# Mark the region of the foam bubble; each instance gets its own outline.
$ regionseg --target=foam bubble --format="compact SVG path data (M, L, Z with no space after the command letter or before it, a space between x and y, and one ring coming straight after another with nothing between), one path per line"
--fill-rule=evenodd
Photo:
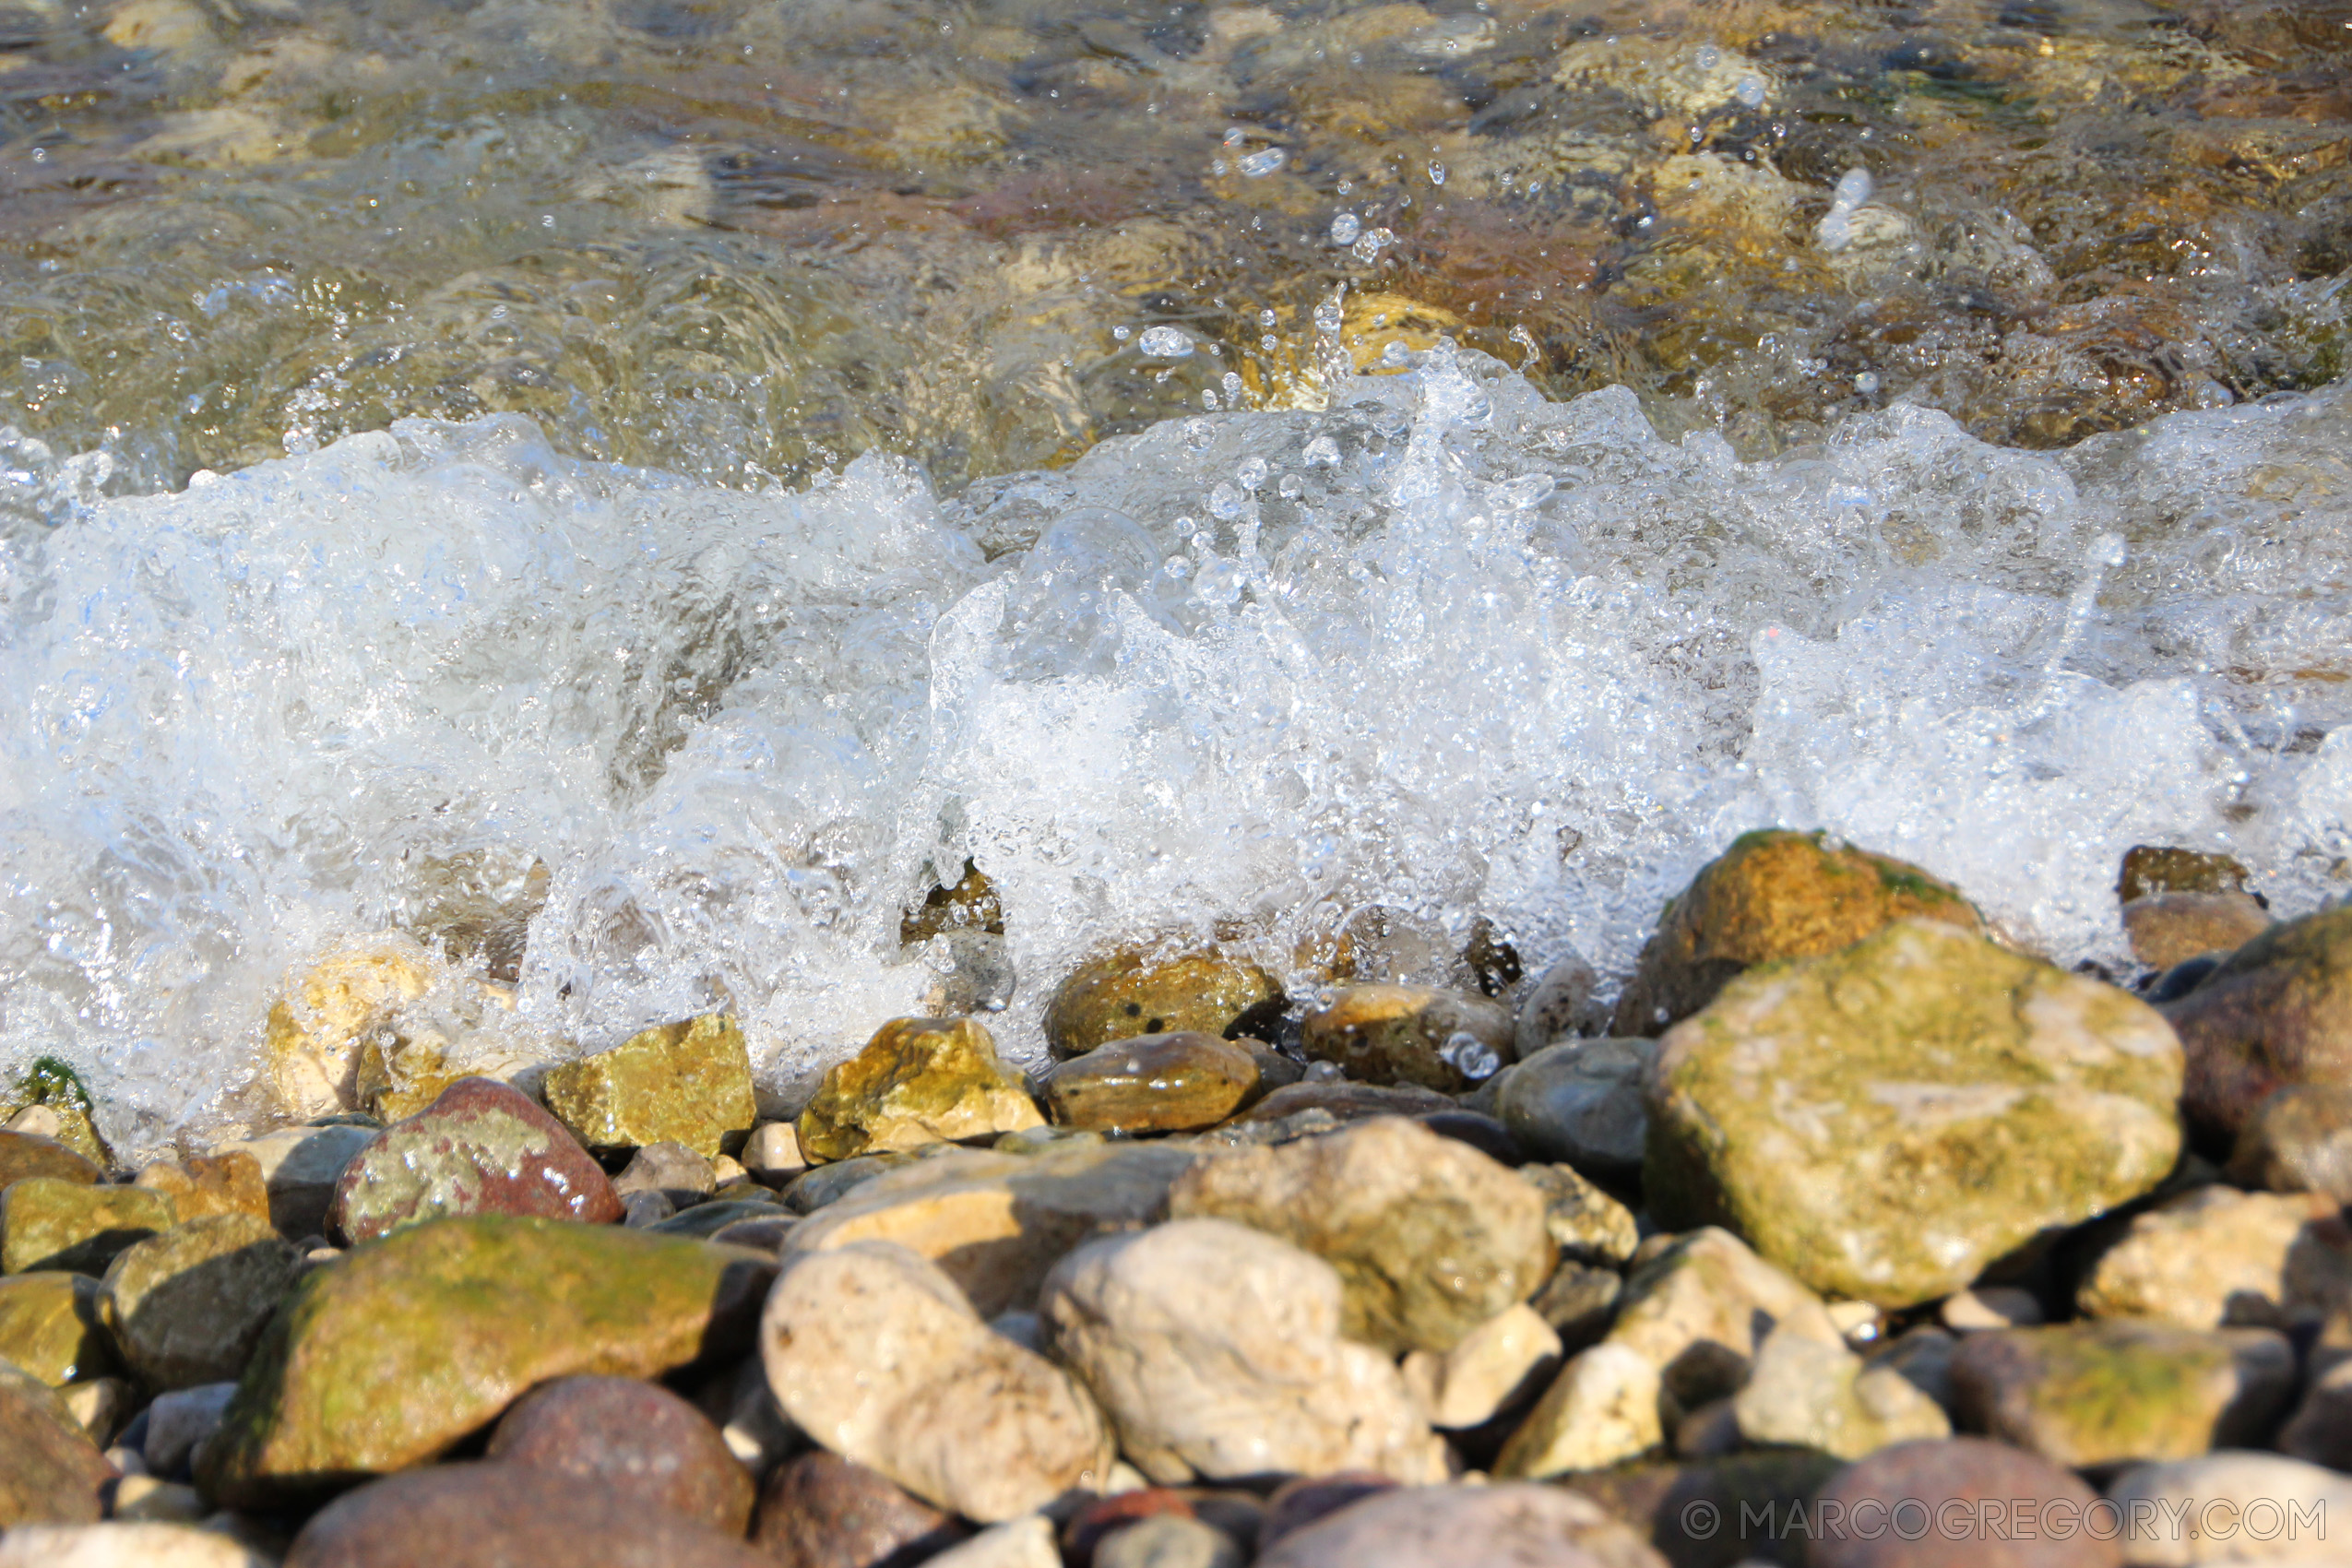
M2352 849L2352 754L2344 739L2352 510L2340 459L2352 418L2346 389L2164 420L2057 456L1985 447L1942 415L1903 405L1851 418L1819 445L1746 464L1715 434L1662 440L1621 389L1552 405L1495 362L1442 346L1408 374L1338 382L1328 410L1173 421L1099 446L1064 472L996 479L944 505L911 467L873 456L801 493L730 492L564 458L519 419L398 426L161 497L89 500L0 541L0 1066L61 1049L104 1094L109 1130L134 1149L215 1114L252 1074L267 1008L288 967L357 933L445 930L452 899L543 891L520 962L515 1028L592 1049L646 1023L718 1005L738 1011L768 1076L803 1075L936 996L954 944L901 951L900 910L971 858L996 884L1016 989L992 1026L1013 1056L1035 1057L1050 986L1098 944L1156 932L1223 933L1299 979L1298 944L1376 904L1463 938L1484 918L1538 968L1570 944L1621 974L1665 897L1740 830L1822 826L1955 879L2006 932L2065 962L2121 953L2111 885L2122 849L2150 840L2236 852L2288 915L2335 889Z

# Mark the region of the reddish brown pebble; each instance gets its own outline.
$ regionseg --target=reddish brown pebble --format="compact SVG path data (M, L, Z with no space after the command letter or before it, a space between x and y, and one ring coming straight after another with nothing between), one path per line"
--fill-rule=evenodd
M772 1472L761 1491L754 1539L771 1562L785 1568L910 1568L968 1536L968 1529L953 1517L912 1497L877 1472L822 1450L800 1456Z
M452 1083L424 1111L385 1129L360 1149L340 1173L329 1215L330 1229L354 1244L433 1218L477 1215L530 1216L605 1223L620 1220L624 1209L608 1177L560 1122L520 1092L494 1080L474 1077Z
M2017 1448L1975 1437L1906 1443L1881 1450L1840 1472L1820 1491L1805 1557L1812 1568L2113 1568L2124 1560L2111 1527L2100 1540L2096 1494L2073 1474ZM2031 1515L2037 1523L2033 1530L2010 1529L2008 1521Z
M749 1524L755 1488L713 1424L689 1402L656 1384L617 1376L575 1376L542 1384L513 1406L498 1424L487 1450L489 1459L579 1477L619 1494L677 1512L739 1537Z
M293 1541L283 1568L517 1568L542 1564L593 1564L595 1568L769 1568L759 1555L742 1542L668 1509L647 1506L641 1497L596 1481L502 1462L444 1466L396 1474L344 1494L313 1517Z

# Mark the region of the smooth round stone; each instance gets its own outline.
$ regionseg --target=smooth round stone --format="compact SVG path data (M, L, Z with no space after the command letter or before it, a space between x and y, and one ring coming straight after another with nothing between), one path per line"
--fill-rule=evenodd
M754 1500L754 1484L718 1431L692 1404L656 1384L625 1378L589 1375L560 1379L540 1386L510 1408L494 1431L487 1450L488 1459L574 1476L653 1506L664 1507L739 1537L749 1522Z
M116 1370L118 1362L113 1339L101 1321L101 1283L87 1276L50 1271L0 1277L0 1361L9 1362L53 1386L99 1377Z
M2282 1086L2306 1084L2352 1085L2352 906L2340 906L2275 926L2233 952L2194 989L2164 1010L2184 1050L2188 1069L2181 1107L2194 1123L2233 1134L2243 1128L2267 1096Z
M1526 1484L1496 1484L1482 1487L1457 1485L1399 1488L1360 1500L1286 1535L1257 1561L1257 1568L1427 1568L1437 1563L1508 1564L1513 1568L1664 1568L1665 1561L1629 1528L1591 1501L1569 1490Z
M23 1524L94 1522L101 1516L101 1488L115 1472L53 1389L11 1365L0 1364L0 1533Z
M1413 1119L1438 1135L1467 1145L1502 1164L1516 1167L1526 1158L1519 1144L1503 1123L1491 1116L1467 1110L1453 1110L1424 1113Z
M283 1568L514 1568L517 1564L595 1564L597 1568L758 1568L768 1562L739 1539L598 1479L500 1463L447 1465L390 1476L341 1496L314 1516L294 1539Z
M1111 1041L1158 1034L1198 1031L1219 1038L1265 1034L1278 1018L1285 998L1278 980L1257 965L1207 950L1158 960L1128 949L1081 967L1062 983L1048 1005L1042 1026L1055 1059L1076 1057Z
M1515 1054L1522 1062L1563 1037L1575 1034L1594 1011L1591 999L1599 980L1596 971L1581 956L1572 953L1551 965L1534 983L1520 1004L1515 1026Z
M22 1131L0 1129L0 1192L26 1178L47 1177L88 1185L98 1182L103 1173L96 1163L53 1138Z
M146 1522L111 1522L67 1526L30 1526L9 1531L0 1542L0 1568L275 1568L275 1560L221 1532L182 1524Z
M2216 1447L2242 1445L2272 1431L2294 1391L2296 1355L2285 1336L2264 1329L2201 1331L2135 1320L2106 1320L1974 1334L1964 1341L1951 1366L1957 1421L2076 1469L2132 1460L2168 1460L2192 1457Z
M918 1562L967 1538L970 1531L953 1516L918 1500L872 1468L821 1450L799 1456L771 1472L760 1492L754 1540L778 1568L893 1568Z
M1309 1079L1274 1090L1236 1119L1242 1123L1268 1123L1307 1111L1324 1111L1339 1123L1380 1116L1414 1116L1450 1112L1459 1108L1450 1096L1412 1085L1384 1086L1333 1079Z
M1059 1063L1046 1079L1043 1095L1055 1123L1078 1129L1106 1132L1183 1132L1214 1125L1241 1107L1260 1086L1260 1069L1248 1049L1201 1031L1145 1035L1106 1044L1084 1055Z
M452 1084L425 1110L378 1133L341 1170L328 1218L330 1230L355 1244L428 1219L477 1215L532 1216L609 1224L623 1218L624 1207L608 1177L563 1123L513 1087L492 1079L469 1076Z
M176 1389L233 1379L242 1373L271 1316L300 1274L301 1255L263 1219L241 1211L195 1220L137 1243L116 1257L104 1280L105 1316L128 1363L150 1387Z
M2147 1465L2126 1471L2109 1487L2108 1496L2123 1528L2123 1556L2144 1568L2192 1568L2192 1564L2228 1561L2343 1561L2341 1548L2329 1549L2352 1514L2352 1477L2310 1463L2268 1453L2227 1450L2170 1463ZM2174 1526L2184 1515L2195 1524L2187 1529ZM2200 1526L2215 1534L2202 1539Z
M1309 1014L1302 1026L1301 1046L1308 1058L1337 1063L1350 1078L1381 1085L1410 1084L1449 1094L1464 1092L1515 1057L1515 1022L1508 1010L1482 997L1422 986L1373 984L1351 986L1338 992L1327 1005Z
M1619 1181L1639 1176L1648 1124L1642 1081L1657 1053L1657 1041L1629 1038L1563 1042L1547 1047L1520 1061L1496 1095L1496 1113L1530 1158L1572 1165L1586 1173Z
M1896 1444L1881 1450L1839 1472L1820 1493L1821 1503L1838 1505L1847 1525L1837 1533L1822 1533L1806 1547L1811 1568L2111 1568L2124 1558L2115 1539L2101 1541L2087 1528L2061 1529L2061 1519L2085 1522L2084 1513L2097 1498L2073 1473L2016 1448L1970 1436ZM1968 1528L1957 1541L1933 1526L1940 1517L1977 1519L1979 1503L2001 1503L2004 1521L2030 1507L2041 1527L2031 1532Z
M1396 1489L1398 1481L1376 1471L1354 1470L1311 1477L1296 1477L1284 1482L1270 1495L1256 1537L1256 1549L1263 1554L1285 1536L1336 1511L1378 1492Z
M2263 1100L2239 1133L2227 1170L2230 1180L2239 1185L2278 1192L2319 1192L2340 1203L2352 1202L2352 1084L2311 1084L2283 1087Z
M718 1186L713 1162L678 1142L664 1141L637 1149L622 1173L613 1180L613 1188L624 1200L635 1192L647 1191L660 1192L680 1210L708 1198Z
M29 1176L0 1192L0 1274L53 1270L97 1275L131 1245L172 1227L175 1218L169 1197L142 1188L92 1185L66 1179Z
M2134 957L2144 964L2161 970L2206 953L2229 953L2265 931L2275 922L2266 908L2247 893L2234 892L2175 892L2154 895L2125 905L2120 913Z

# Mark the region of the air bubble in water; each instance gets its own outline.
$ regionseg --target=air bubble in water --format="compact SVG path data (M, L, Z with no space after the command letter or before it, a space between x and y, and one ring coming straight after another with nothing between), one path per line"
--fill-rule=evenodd
M1352 212L1341 211L1333 218L1329 230L1329 238L1332 244L1342 246L1351 245L1360 234L1362 228L1361 220Z
M1446 183L1448 172L1443 163L1433 160L1429 163L1427 170L1428 175L1432 184L1442 186Z
M1301 450L1301 460L1310 467L1337 467L1342 455L1336 441L1330 435L1319 435L1309 441Z
M1236 470L1236 477L1243 490L1253 492L1263 487L1269 471L1267 463L1261 457L1253 457L1243 461Z
M1751 75L1741 78L1734 90L1734 98L1746 108L1754 109L1762 107L1767 97L1765 83L1759 76Z
M1145 355L1155 358L1179 359L1192 355L1195 346L1193 339L1180 328L1163 325L1145 329L1138 341L1138 347Z
M1238 160L1238 171L1246 177L1255 179L1271 175L1282 168L1287 160L1287 151L1280 148L1268 148L1257 152L1244 156Z
M1221 520L1232 520L1241 515L1245 499L1242 492L1229 481L1220 481L1210 493L1206 506L1212 516Z
M1501 1067L1500 1058L1495 1050L1468 1031L1456 1031L1449 1037L1437 1054L1453 1065L1467 1078L1473 1082L1479 1082L1492 1076Z
M1853 379L1853 384L1857 392L1866 397L1875 395L1880 388L1881 379L1875 372L1865 371L1856 374Z

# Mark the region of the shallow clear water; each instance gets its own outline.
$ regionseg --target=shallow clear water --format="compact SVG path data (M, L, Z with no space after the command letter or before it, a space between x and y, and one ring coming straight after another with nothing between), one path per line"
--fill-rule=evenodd
M2347 439L2341 294L2352 249L2346 8L2322 5L1187 6L221 4L0 9L0 1068L55 1050L87 1071L127 1147L235 1109L287 968L387 925L491 953L452 969L514 968L518 1048L558 1052L714 1004L740 1010L771 1080L795 1078L938 994L951 944L902 948L900 912L971 859L996 883L1017 984L995 1028L1024 1056L1050 982L1099 942L1218 932L1310 986L1318 941L1369 907L1465 941L1484 920L1538 965L1570 946L1621 970L1667 893L1745 827L1820 825L1953 876L2015 938L2064 961L2120 959L2115 862L2142 840L2230 849L2285 913L2314 907L2352 873Z

